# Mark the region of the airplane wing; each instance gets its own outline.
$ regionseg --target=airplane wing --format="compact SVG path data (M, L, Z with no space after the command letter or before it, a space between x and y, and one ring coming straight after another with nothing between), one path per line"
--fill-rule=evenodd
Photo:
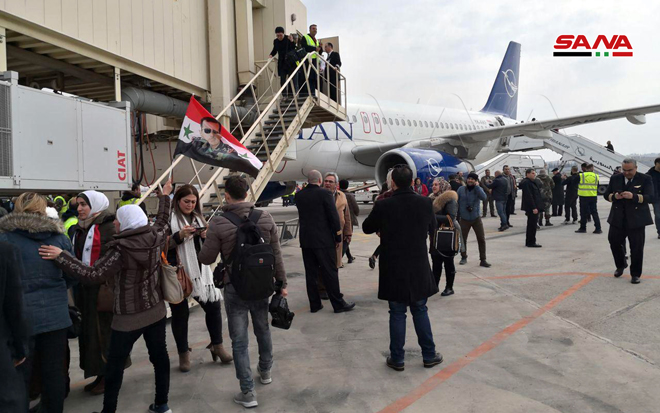
M494 127L423 139L410 142L391 143L385 144L361 146L354 148L352 152L356 160L361 164L373 166L381 155L389 150L404 147L413 147L443 150L453 152L464 150L461 144L488 141L510 136L523 135L537 139L548 139L552 137L550 130L565 128L599 122L623 118L627 118L633 124L646 124L645 114L660 112L660 105L647 106L561 118L540 121L521 123L513 125ZM466 157L467 153L457 153L458 156Z
M570 127L617 119L626 118L632 123L637 125L646 123L645 115L649 113L655 113L660 112L660 105L652 105L648 106L574 116L540 121L521 123L517 124L472 131L467 131L451 135L445 135L441 137L426 139L432 148L434 145L434 140L440 143L444 143L448 140L462 141L467 143L488 141L504 137L518 135L525 135L531 138L544 139L549 139L551 136L550 130Z

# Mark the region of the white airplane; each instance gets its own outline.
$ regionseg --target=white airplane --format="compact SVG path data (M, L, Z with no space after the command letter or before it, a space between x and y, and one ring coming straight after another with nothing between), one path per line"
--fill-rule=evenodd
M550 139L552 130L621 118L626 118L635 125L646 123L645 114L659 112L660 105L633 108L524 123L516 120L517 111L520 52L520 43L510 42L486 104L481 111L468 111L425 105L378 101L372 97L351 100L348 106L349 120L345 122L329 122L302 131L296 141L297 160L284 162L271 181L287 182L303 180L312 168L324 172L334 171L343 179L358 181L376 180L379 185L383 183L388 170L394 165L407 164L424 183L430 184L433 178L441 176L447 179L448 175L460 171L466 173L474 169L472 165L478 165L495 157L512 136L520 135L540 139ZM260 200L272 199L289 191L276 182L271 182Z
M268 201L291 192L296 182L304 181L309 171L314 169L324 172L336 172L340 178L355 181L369 181L375 178L379 186L383 183L388 170L394 165L407 164L428 186L435 177L445 177L459 171L466 173L474 169L474 165L486 162L499 155L500 151L513 137L522 135L535 139L551 139L551 130L616 119L625 118L637 125L646 123L645 114L660 112L660 105L633 108L524 123L516 119L519 90L520 43L510 42L485 106L479 111L445 108L437 106L380 101L373 97L349 98L348 109L349 121L324 123L312 128L302 130L290 150L296 152L296 160L282 161L259 200ZM163 144L153 152L159 164L167 164L172 156ZM214 168L207 168L199 174L202 180L208 180ZM189 178L194 176L192 170L181 172ZM152 168L152 164L145 164L146 172Z

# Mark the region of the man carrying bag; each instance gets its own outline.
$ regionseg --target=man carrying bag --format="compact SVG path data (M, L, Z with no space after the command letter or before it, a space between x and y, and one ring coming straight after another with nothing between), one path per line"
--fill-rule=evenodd
M254 210L254 204L246 201L248 185L244 177L232 176L226 181L224 215L217 217L211 222L205 242L198 256L199 262L208 265L215 262L220 253L225 264L225 303L237 377L239 378L241 392L234 397L235 402L245 407L258 407L250 365L248 346L248 312L250 314L259 349L259 360L258 371L262 385L272 383L271 370L273 360L271 335L268 324L269 298L273 293L276 280L281 286L280 293L283 298L287 296L287 280L282 258L277 227L271 215L267 211ZM238 270L238 263L245 263L255 261L257 266L256 270ZM260 266L260 262L266 263L271 258L274 272L266 272L264 266ZM256 244L247 236L243 232L257 234L259 239ZM257 291L258 295L250 296L250 291ZM263 274L274 275L269 280ZM238 254L234 254L236 248L240 249ZM239 246L238 241L245 241Z

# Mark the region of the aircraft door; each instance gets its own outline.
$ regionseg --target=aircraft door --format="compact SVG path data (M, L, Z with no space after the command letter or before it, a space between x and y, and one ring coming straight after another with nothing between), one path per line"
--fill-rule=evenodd
M372 116L374 124L374 130L376 134L381 134L382 132L382 127L381 120L378 114L376 113L372 113Z
M364 112L361 112L361 116L363 125L363 130L365 134L371 133L371 124L369 116Z

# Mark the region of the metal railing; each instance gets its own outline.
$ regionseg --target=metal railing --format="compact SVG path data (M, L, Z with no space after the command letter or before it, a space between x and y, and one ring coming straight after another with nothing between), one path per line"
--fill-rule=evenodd
M237 114L237 123L230 131L234 134L240 133L242 144L248 148L265 163L256 178L250 182L249 201L255 202L258 198L283 158L290 143L302 128L313 108L322 102L326 109L333 110L337 113L345 114L346 90L346 78L337 71L333 72L334 82L331 86L337 86L337 101L333 100L321 92L323 86L327 81L333 67L319 55L317 59L312 59L313 54L309 52L281 86L275 75L277 61L273 57L265 62L258 72L219 115L217 119L229 113ZM232 171L220 167L200 190L200 198L213 186L217 189L218 182L222 182ZM243 123L252 111L257 111L257 119L245 130ZM238 105L247 99L253 103L248 107ZM214 216L223 203L218 192L219 206L213 211ZM326 63L325 71L319 70L318 65L322 61Z

